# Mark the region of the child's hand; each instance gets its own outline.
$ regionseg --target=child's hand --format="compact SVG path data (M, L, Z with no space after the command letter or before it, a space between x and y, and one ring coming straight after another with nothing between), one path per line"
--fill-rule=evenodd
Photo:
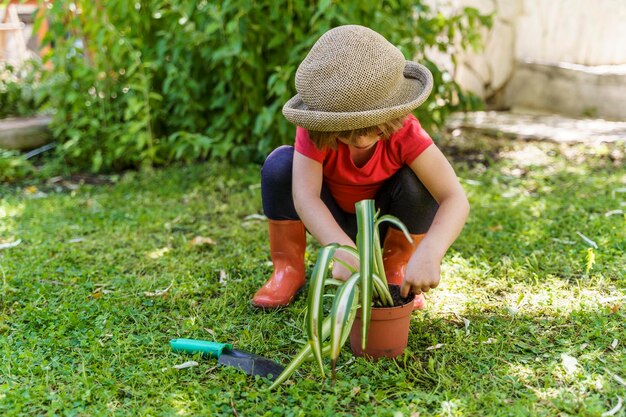
M431 289L436 288L439 284L441 278L440 273L440 262L429 254L418 249L412 257L407 265L404 281L401 288L401 296L406 297L411 289L414 294L426 293Z
M335 260L332 270L332 274L333 278L344 281L348 279L353 273L341 263ZM335 251L335 257L351 266L358 271L359 269L359 262L354 256L349 254L341 250Z

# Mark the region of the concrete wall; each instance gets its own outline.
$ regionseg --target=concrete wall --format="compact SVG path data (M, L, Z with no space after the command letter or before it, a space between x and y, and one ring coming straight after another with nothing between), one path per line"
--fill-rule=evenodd
M43 21L38 33L33 33L33 28L35 16L37 9L37 0L11 0L6 8L0 0L0 62L7 62L12 65L18 66L26 59L37 57L40 52L40 39L42 39L47 29L47 23Z
M465 54L458 59L459 65L454 71L455 79L464 87L484 98L492 108L518 108L580 116L605 117L611 119L626 119L626 79L626 0L431 0L432 6L441 8L469 6L476 7L484 13L495 13L493 28L485 34L485 48L479 53ZM440 57L439 63L450 66L444 57Z
M555 63L564 62L589 66L626 64L626 1L622 0L524 0L523 11L517 21L516 58L547 63Z

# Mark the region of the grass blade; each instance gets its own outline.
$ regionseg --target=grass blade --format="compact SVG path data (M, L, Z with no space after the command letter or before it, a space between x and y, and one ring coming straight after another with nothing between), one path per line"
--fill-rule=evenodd
M316 263L313 271L309 289L308 300L307 331L309 342L319 366L322 376L325 376L323 367L322 352L322 340L321 335L322 331L323 309L323 299L325 279L329 267L334 254L338 246L337 244L331 244L320 249Z

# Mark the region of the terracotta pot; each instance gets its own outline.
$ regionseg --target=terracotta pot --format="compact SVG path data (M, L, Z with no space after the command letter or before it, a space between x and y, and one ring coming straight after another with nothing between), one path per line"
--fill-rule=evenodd
M405 304L397 307L372 308L372 313L369 330L367 345L364 352L361 348L361 309L357 311L356 317L350 333L350 344L353 354L357 356L365 356L375 359L382 357L394 358L402 354L408 343L408 336L410 324L410 319L413 308L413 298Z

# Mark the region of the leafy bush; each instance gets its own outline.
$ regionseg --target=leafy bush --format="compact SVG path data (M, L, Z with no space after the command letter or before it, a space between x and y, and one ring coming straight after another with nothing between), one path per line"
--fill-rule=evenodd
M363 24L379 32L401 48L407 57L414 56L430 68L434 75L436 88L429 101L417 112L426 127L440 125L451 110L475 107L478 101L460 91L450 75L439 70L425 55L428 48L454 53L451 39L461 39L463 48L478 44L481 25L489 23L489 18L470 8L447 18L416 0L310 2L287 0L258 1L236 0L215 2L204 0L106 0L48 3L49 31L44 41L54 48L49 57L54 67L51 79L57 87L50 90L52 104L57 110L52 127L69 161L90 166L94 171L209 157L230 159L235 162L258 160L276 146L293 140L294 128L281 116L281 107L294 93L294 76L298 65L314 42L328 29L341 24Z
M0 149L0 182L9 182L21 179L25 177L33 172L33 167L18 151L6 150Z
M7 63L0 63L0 119L9 117L30 116L36 114L42 105L42 95L40 88L41 69L39 63L35 61L27 61L19 69Z

